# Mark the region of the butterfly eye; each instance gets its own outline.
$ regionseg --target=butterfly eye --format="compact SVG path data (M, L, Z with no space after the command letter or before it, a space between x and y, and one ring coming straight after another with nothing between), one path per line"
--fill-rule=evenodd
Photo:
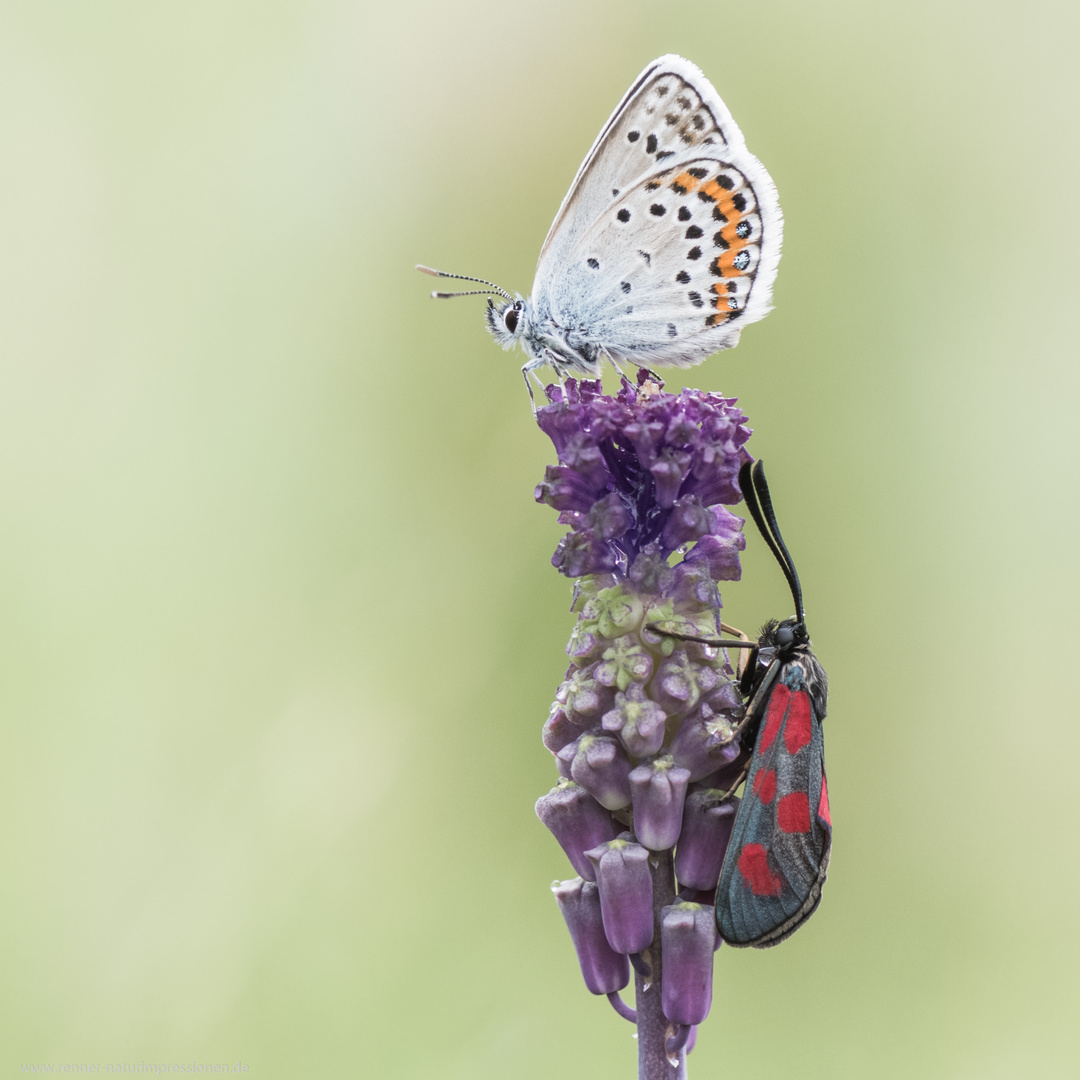
M516 304L507 307L503 315L504 324L507 330L512 333L516 330L518 324L519 310L519 306Z
M776 642L778 647L783 648L788 647L793 644L795 637L792 627L781 626L777 631L776 636Z

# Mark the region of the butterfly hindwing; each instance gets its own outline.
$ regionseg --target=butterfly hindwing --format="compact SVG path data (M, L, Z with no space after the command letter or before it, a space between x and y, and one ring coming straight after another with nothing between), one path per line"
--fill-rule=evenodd
M710 353L737 344L742 325L758 318L768 309L768 283L760 280L763 269L763 216L758 197L744 172L721 159L699 156L641 179L615 199L569 251L567 264L548 292L549 314L563 325L584 325L615 359L685 366L699 361Z
M828 864L832 832L824 764L822 725L800 661L785 662L766 699L746 786L729 844L717 891L717 919L721 937L733 945L762 947L776 944L794 932L817 907Z

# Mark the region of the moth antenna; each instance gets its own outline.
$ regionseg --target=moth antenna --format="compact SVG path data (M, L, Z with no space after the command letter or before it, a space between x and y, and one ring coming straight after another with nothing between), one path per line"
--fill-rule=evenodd
M481 278L440 271L421 264L416 264L416 270L433 276L449 278L479 283L490 287L489 289L455 293L435 292L431 294L433 298L449 298L459 296L497 294L512 302L514 298L506 291L494 283Z
M748 507L758 527L780 565L791 590L798 622L805 623L801 584L794 563L780 532L764 470L763 463L761 459L752 466L746 462L740 471L740 484L747 499ZM744 476L751 482L743 486ZM753 492L752 503L749 492Z

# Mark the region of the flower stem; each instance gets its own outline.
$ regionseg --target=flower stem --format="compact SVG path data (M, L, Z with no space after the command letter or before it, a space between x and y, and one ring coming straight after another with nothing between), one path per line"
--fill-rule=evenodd
M647 979L639 969L635 973L639 1080L687 1080L685 1050L679 1049L677 1056L677 1065L673 1066L669 1060L666 1048L669 1023L662 1010L661 914L663 908L674 902L675 892L672 854L668 851L651 853L649 862L653 880L653 914L655 931L652 945L642 954L651 969L651 974Z

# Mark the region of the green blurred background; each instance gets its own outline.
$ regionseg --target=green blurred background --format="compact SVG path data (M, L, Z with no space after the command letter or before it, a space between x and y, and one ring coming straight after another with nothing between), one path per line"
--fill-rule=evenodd
M571 872L531 809L555 776L538 734L565 663L569 586L547 563L561 530L531 494L552 452L532 423L518 368L484 333L478 300L433 304L415 261L485 276L527 293L541 241L584 152L633 77L655 55L682 52L710 76L777 182L788 226L773 315L685 381L738 396L751 419L807 593L810 626L833 687L826 730L836 845L824 905L781 949L720 952L714 1010L689 1064L692 1077L1080 1077L1077 817L1080 735L1070 670L1077 596L1077 5L1063 2L652 4L590 0L519 3L9 0L0 4L0 707L2 1075L30 1062L244 1062L257 1077L633 1077L632 1029L585 991L547 884ZM743 581L725 592L727 618L749 630L790 607L778 569L752 536Z

